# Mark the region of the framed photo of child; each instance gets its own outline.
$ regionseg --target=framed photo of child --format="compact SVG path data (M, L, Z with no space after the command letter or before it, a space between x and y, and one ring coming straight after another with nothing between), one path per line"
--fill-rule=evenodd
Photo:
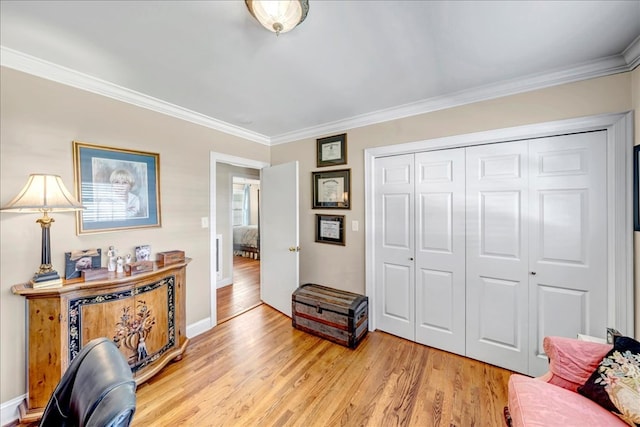
M159 177L159 154L125 149L112 148L73 141L74 174L76 187L76 195L86 209L77 212L76 230L78 234L83 234L137 228L159 227L161 223Z

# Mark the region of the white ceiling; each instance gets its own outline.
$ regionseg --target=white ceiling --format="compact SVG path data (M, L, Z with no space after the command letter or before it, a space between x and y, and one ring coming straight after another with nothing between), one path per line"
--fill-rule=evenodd
M334 133L350 128L566 82L631 70L640 63L640 1L335 1L311 0L308 17L299 27L278 37L262 28L249 14L243 1L0 1L0 63L6 66L119 99L266 144L271 144Z

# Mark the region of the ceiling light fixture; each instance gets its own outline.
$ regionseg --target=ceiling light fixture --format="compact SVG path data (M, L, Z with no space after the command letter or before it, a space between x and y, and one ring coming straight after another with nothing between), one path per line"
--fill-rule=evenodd
M252 15L262 26L278 35L290 31L306 19L309 8L308 0L245 0L246 5Z

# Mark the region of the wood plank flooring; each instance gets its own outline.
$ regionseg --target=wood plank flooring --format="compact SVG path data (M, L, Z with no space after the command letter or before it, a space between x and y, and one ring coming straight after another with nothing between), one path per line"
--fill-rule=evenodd
M217 315L218 323L223 322L248 310L260 304L260 261L249 258L233 256L233 284L217 289Z
M507 383L509 371L417 344L377 331L369 334L356 350L351 350L292 328L290 319L266 305L261 305L191 340L182 360L168 365L156 376L137 389L138 406L132 426L425 426L504 426L502 412L507 400Z
M233 268L239 273L233 285L244 283L221 297L218 289L219 326L192 339L182 360L168 365L149 381L139 386L137 392L137 409L132 427L161 426L385 426L504 427L503 409L507 401L507 381L511 372L483 363L410 342L382 332L370 332L357 349L352 350L291 328L291 319L259 301L258 261L242 258L238 262L245 268Z

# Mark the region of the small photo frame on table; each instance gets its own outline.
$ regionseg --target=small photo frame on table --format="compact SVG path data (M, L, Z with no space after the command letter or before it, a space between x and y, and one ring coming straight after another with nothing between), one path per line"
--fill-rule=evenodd
M150 261L151 259L151 246L149 245L140 245L135 247L135 260L138 261Z
M74 176L76 187L76 195L86 209L76 213L76 231L78 235L84 234L140 228L161 227L160 200L159 154L125 149L110 148L73 141Z
M633 153L633 204L634 226L634 231L640 231L640 145L635 145Z
M65 278L67 280L81 277L82 271L87 270L96 269L101 267L101 248L96 249L78 250L65 253Z
M328 209L332 208L341 209L350 209L350 169L345 169L322 172L312 172L312 209Z
M344 227L345 215L334 215L316 214L316 242L333 244L345 246L345 232Z
M325 167L329 166L342 165L347 163L347 144L346 133L338 135L317 139L317 167Z

